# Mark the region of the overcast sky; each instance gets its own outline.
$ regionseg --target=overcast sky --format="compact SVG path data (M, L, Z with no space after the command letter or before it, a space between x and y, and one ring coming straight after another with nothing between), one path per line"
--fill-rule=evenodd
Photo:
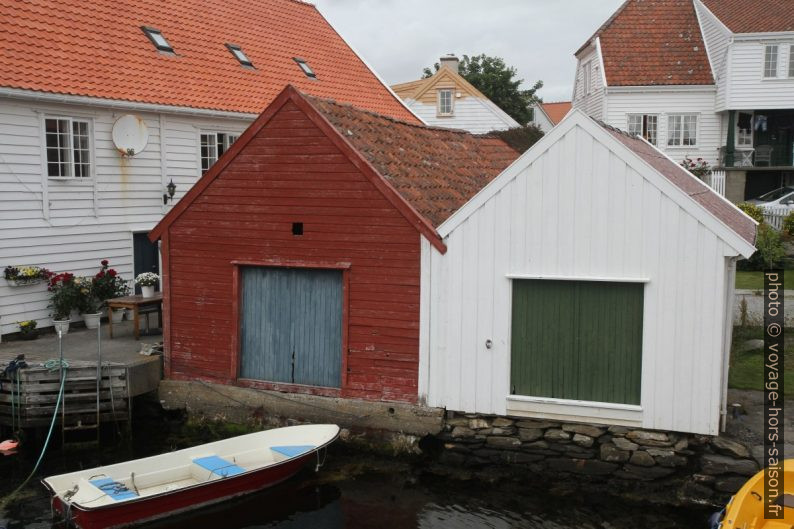
M575 64L573 53L617 8L623 0L311 0L342 35L390 85L421 78L422 68L436 62L440 56L449 53L475 55L483 53L502 57L508 65L513 65L529 87L539 78L545 82L540 94L546 101L570 100Z

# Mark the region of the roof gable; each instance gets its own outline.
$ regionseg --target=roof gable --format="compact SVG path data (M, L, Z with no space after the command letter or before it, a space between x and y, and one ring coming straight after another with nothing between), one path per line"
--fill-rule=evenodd
M734 33L753 33L794 31L794 3L790 0L700 0L720 21Z
M288 83L306 92L348 101L358 106L406 120L418 122L402 102L387 88L336 32L314 6L297 0L226 0L222 2L130 0L107 2L84 2L76 0L14 0L0 3L0 19L5 21L0 37L0 68L3 72L0 86L12 88L181 107L259 114ZM174 53L159 52L140 27L158 28L173 48ZM242 66L225 44L238 45L253 64L253 68ZM295 57L305 59L317 76L315 80L305 75L295 61Z
M540 106L542 110L552 124L555 125L561 121L568 113L572 109L572 104L569 100L565 102L542 103Z

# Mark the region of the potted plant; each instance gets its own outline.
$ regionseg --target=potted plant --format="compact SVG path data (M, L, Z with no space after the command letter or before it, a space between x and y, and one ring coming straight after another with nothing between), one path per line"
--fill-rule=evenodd
M125 282L115 269L109 267L109 261L105 259L101 261L101 265L100 269L93 279L93 288L96 295L102 306L106 304L108 300L118 297L126 296L129 290ZM119 323L123 319L124 309L116 309L111 311L108 315L112 319L113 323Z
M142 295L145 298L154 296L155 288L159 281L159 277L157 274L150 272L145 272L137 276L135 280L136 284L141 287Z
M99 327L102 313L101 314L102 301L98 298L92 277L76 277L74 282L79 294L78 308L83 317L84 323L88 329L95 329Z
M4 277L11 286L21 286L37 284L43 280L48 280L53 274L48 269L36 266L22 266L17 265L13 266L6 266L4 270Z
M33 340L38 337L37 322L36 320L26 320L24 321L17 322L20 330L20 338L23 340Z
M62 335L68 333L71 312L79 307L81 294L74 281L74 275L68 272L65 272L60 274L54 275L50 278L48 289L50 293L50 306L52 309L52 318L57 332Z

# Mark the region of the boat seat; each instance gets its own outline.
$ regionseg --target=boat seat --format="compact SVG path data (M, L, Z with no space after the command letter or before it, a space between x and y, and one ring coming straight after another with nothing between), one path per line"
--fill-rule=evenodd
M115 501L121 501L139 497L135 491L129 489L125 485L110 478L98 478L96 479L89 480L89 483L103 492L108 496Z
M298 456L315 449L316 447L312 445L287 445L285 446L271 446L271 450L279 454L290 458Z
M218 456L210 456L192 459L195 464L203 468L220 477L227 477L237 475L247 471L245 469Z

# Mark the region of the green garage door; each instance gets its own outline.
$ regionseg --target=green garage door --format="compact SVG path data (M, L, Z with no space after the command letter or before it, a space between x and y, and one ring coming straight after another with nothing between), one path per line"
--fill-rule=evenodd
M530 280L513 280L511 359L511 394L611 403L640 404L643 303L643 284L576 281Z

